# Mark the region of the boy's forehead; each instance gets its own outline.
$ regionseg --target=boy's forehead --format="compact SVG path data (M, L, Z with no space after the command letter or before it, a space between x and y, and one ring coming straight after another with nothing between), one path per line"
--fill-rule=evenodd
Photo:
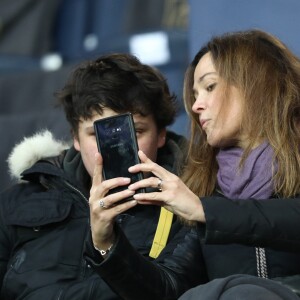
M118 115L121 113L118 113L108 108L103 108L103 113L101 114L96 111L93 111L92 114L91 118L86 119L82 118L80 118L80 122L79 126L84 127L88 127L93 126L94 121L108 117L115 116L113 115ZM132 114L133 118L135 123L143 124L145 123L146 124L155 120L153 116L151 115L144 116L138 113L136 114Z

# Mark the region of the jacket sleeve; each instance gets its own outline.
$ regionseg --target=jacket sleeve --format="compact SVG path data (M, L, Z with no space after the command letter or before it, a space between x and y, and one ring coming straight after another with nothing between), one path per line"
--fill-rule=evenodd
M114 291L124 299L132 300L177 299L185 291L201 283L207 282L206 274L203 262L201 249L196 230L184 228L171 240L156 260L150 261L138 253L131 245L121 230L116 227L116 241L109 254L105 260L98 258L93 254L86 258L91 264L96 271L110 286Z
M3 224L3 213L2 206L0 206L0 254L0 290L1 292L4 277L7 271L7 266L8 260L10 256L10 252L9 245L11 244L8 236L6 230L7 226Z
M206 225L204 233L204 242L210 244L217 244L240 243L250 245L265 247L272 247L281 250L296 251L300 251L300 228L299 224L300 216L300 198L288 199L280 199L256 200L252 199L244 200L232 200L221 197L203 197L201 199L203 206L206 219Z

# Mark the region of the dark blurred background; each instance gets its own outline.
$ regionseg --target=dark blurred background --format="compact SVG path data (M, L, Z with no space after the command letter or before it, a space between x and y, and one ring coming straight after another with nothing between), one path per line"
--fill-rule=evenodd
M69 129L62 112L54 106L54 92L61 88L71 70L81 61L111 52L129 52L136 55L143 62L159 68L167 79L171 89L177 96L180 109L176 122L171 126L172 130L188 136L188 123L182 102L182 88L185 69L201 45L213 35L228 31L252 28L260 28L278 36L299 55L300 43L299 27L300 0L145 0L0 0L0 132L2 141L0 148L0 191L11 183L7 170L6 160L14 145L22 140L24 136L29 136L43 129L49 129L57 139L70 139Z

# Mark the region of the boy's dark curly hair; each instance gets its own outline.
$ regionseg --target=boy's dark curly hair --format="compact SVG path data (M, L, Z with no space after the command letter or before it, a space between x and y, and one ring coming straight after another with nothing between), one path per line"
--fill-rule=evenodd
M118 113L130 112L134 114L139 114L143 116L152 115L159 130L173 123L177 112L176 99L175 95L170 93L166 80L160 72L153 67L143 64L134 55L116 53L102 56L92 61L87 61L74 70L64 87L56 93L57 100L63 107L68 121L71 126L72 132L76 137L78 134L78 127L80 119L90 119L94 111L101 115L105 107L109 108Z

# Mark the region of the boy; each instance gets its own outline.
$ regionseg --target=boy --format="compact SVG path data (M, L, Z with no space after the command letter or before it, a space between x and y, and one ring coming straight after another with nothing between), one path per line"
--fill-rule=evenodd
M126 112L133 113L139 148L160 165L175 173L179 172L183 154L184 138L165 130L174 120L176 112L175 97L171 95L165 80L157 70L141 63L133 56L126 54L111 54L83 64L75 70L62 90L57 93L58 101L63 107L72 132L73 143L71 147L54 140L50 132L45 132L30 139L26 139L14 149L9 159L11 173L23 181L2 194L0 202L0 267L1 299L85 299L119 299L114 293L94 271L84 259L85 243L90 231L89 192L94 169L95 155L98 151L93 125L94 120ZM142 255L151 259L157 256L150 254L160 215L160 206L140 206L117 216L116 220L131 243ZM25 151L21 150L29 143L45 144L48 152L38 153L38 147ZM169 242L181 227L174 217L168 239ZM20 152L30 158L22 158L23 167L18 164Z

